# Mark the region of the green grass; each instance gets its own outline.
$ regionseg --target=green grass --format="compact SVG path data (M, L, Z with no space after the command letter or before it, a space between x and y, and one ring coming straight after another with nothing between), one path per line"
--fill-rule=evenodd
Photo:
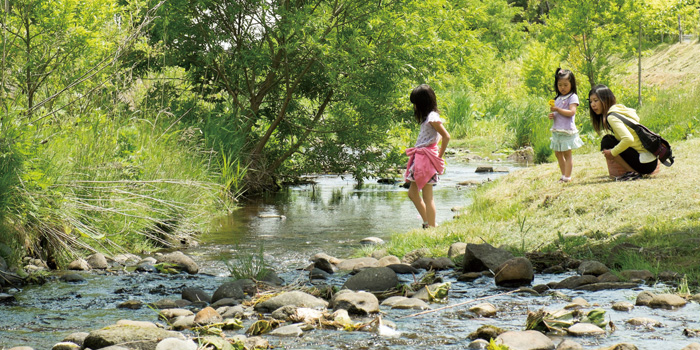
M700 160L696 154L700 146L697 128L697 119L700 114L700 90L694 88L683 91L662 91L638 110L643 122L659 132L671 142L677 163L671 168L663 167L660 173L651 178L630 182L614 182L608 176L605 162L597 148L598 138L595 134L582 136L589 142L586 146L574 152L573 182L566 184L557 183L559 170L555 162L542 164L516 171L492 183L486 184L475 191L472 204L454 220L432 230L417 230L395 235L385 247L392 254L399 256L418 248L427 247L435 256L444 256L451 244L457 242L478 243L487 242L495 246L506 246L516 253L535 250L561 250L578 258L597 259L618 270L629 269L648 269L654 273L669 270L685 274L691 282L700 280L700 270L697 266L700 256L700 249L696 248L700 242L700 177L693 175L700 173ZM630 252L614 247L638 247Z

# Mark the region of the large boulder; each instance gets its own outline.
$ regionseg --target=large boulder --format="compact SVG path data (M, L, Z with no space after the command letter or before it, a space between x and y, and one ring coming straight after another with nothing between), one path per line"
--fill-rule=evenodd
M174 264L180 267L184 271L190 274L197 274L199 270L198 265L190 257L179 251L177 251L158 257L157 262L160 263L167 263Z
M168 338L174 338L184 340L186 339L180 332L168 331L162 329L150 327L142 327L130 325L124 325L118 326L114 326L110 326L90 332L84 341L83 348L99 349L111 346L123 344L128 344L129 349L140 350L155 350L158 343L162 340Z
M494 277L496 285L500 286L515 287L526 285L530 285L534 278L534 273L533 266L527 258L521 257L510 259L505 262L496 268Z
M356 292L348 290L344 290L334 295L329 306L335 310L343 309L348 311L348 313L355 314L366 315L379 312L379 301L375 295L367 292L362 291Z
M368 268L361 271L347 280L343 286L343 288L358 291L362 290L372 292L380 292L389 290L397 286L399 282L397 275L391 268L385 267L377 267L373 268Z
M506 261L513 258L513 255L507 250L496 248L487 243L481 244L467 244L464 255L463 266L463 273L472 272L480 272L486 270L494 271L502 264Z
M326 301L303 292L299 291L290 291L278 295L256 305L254 310L261 312L271 312L283 306L292 305L299 307L312 308L325 308L329 305Z

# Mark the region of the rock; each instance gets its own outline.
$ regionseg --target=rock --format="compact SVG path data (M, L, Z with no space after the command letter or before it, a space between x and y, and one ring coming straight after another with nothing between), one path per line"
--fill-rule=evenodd
M170 320L178 317L185 316L194 316L194 313L192 311L184 309L163 309L159 311L159 316L164 319L166 320Z
M591 307L590 306L589 304L585 299L578 297L572 300L572 302L564 307L566 309L579 309Z
M118 310L119 309L132 309L134 310L139 309L143 306L143 302L138 300L128 300L117 305Z
M378 261L378 266L381 267L385 267L391 265L397 264L401 264L401 262L399 258L395 256L391 255L380 258ZM406 265L409 266L411 265Z
M494 171L494 168L490 166L478 166L475 171L477 173L489 173Z
M496 248L487 243L481 244L467 244L464 256L464 260L462 266L463 273L474 272L480 272L486 270L494 271L502 264L506 261L513 258L513 255L507 250Z
M433 298L430 294L435 294L441 286L442 286L446 283L435 283L430 285L429 285L422 288L417 291L416 292L412 297L412 298L416 299L420 299L427 302L431 302ZM449 289L450 285L447 286L448 289L447 291L449 294ZM427 291L430 290L430 293Z
M634 305L632 303L624 301L620 301L622 302L616 302L612 305L612 309L617 311L621 311L628 312L634 309Z
M497 286L516 287L526 285L530 285L534 278L534 271L532 265L528 259L521 257L517 257L506 261L494 270L495 276L495 282Z
M87 262L91 269L107 269L109 266L105 256L101 253L96 253L87 257Z
M412 266L407 264L400 263L398 264L393 264L385 266L391 269L396 273L401 274L418 274L420 271Z
M476 305L468 309L471 313L472 312L481 317L492 317L496 316L498 310L497 309L493 304L489 303L484 303Z
M598 281L597 277L590 275L586 275L582 276L572 276L564 279L556 284L556 289L574 289L580 286L588 284L597 283Z
M143 328L158 328L155 323L144 321L140 321L126 320L125 319L117 321L116 325L119 326L133 326Z
M584 348L580 344L568 339L564 339L557 345L556 350L583 350Z
M379 260L384 257L389 255L387 251L387 249L377 249L373 251L372 252L370 255L372 257Z
M672 271L663 271L658 274L658 280L668 282L680 280L682 277L679 273Z
M571 326L567 329L567 333L574 336L592 336L605 335L606 331L597 326L593 324L589 323L584 323L580 322Z
M63 338L62 342L71 342L78 345L82 346L86 337L87 337L89 333L85 332L76 332L70 334L64 338Z
M578 287L574 288L575 290L594 291L606 290L623 289L632 289L638 287L638 283L634 282L606 282L604 283L595 283L583 285Z
M287 337L299 337L303 335L303 332L301 328L297 325L292 324L294 325L289 325L280 327L275 329L270 332L270 335L280 336Z
M631 281L649 281L654 280L654 275L650 271L646 270L625 270L620 272L620 275L625 279Z
M255 310L261 312L270 312L286 305L293 305L298 307L317 308L326 308L329 303L321 299L300 291L291 291L289 292L285 292L255 305Z
M86 280L83 276L77 273L65 273L67 274L63 274L60 278L61 281L69 283L78 283L85 282Z
M467 272L469 273L464 273L458 276L457 280L459 281L466 282L470 282L477 279L477 278L482 277L482 274L478 272Z
M333 264L330 263L330 261L324 258L320 257L317 257L312 260L313 264L314 267L323 271L329 274L333 274L334 272L334 268Z
M642 317L636 317L626 321L626 324L627 323L634 326L657 327L661 327L662 325L663 324L659 321L650 318Z
M394 305L396 303L410 298L403 296L393 296L384 300L379 304L382 306L386 306L390 307Z
M421 248L412 251L406 254L402 259L402 263L407 264L411 264L415 261L430 254L430 251L426 248Z
M510 331L500 334L496 339L496 343L500 345L501 344L508 346L512 350L553 350L555 347L553 342L547 336L537 331L530 330L526 331Z
M393 303L391 307L393 309L398 309L421 310L427 310L431 307L424 301L420 299L414 298L404 298Z
M464 255L466 251L467 245L466 243L458 242L456 242L451 245L448 251L448 252L447 256L450 258L454 258L461 255Z
M242 305L237 305L232 307L226 307L225 310L218 311L224 319L233 318L245 319L254 314L252 308L247 309Z
M216 309L220 307L227 306L234 306L239 304L241 303L237 300L232 298L222 298L213 303L210 304L210 306Z
M212 303L216 302L222 299L227 298L238 300L244 299L247 293L246 290L250 290L250 288L256 284L252 281L247 279L235 280L237 281L223 283L214 293L211 299ZM254 288L253 291L254 294Z
M635 305L640 306L648 306L651 301L655 296L656 295L652 293L647 291L643 291L637 296L636 300Z
M351 314L355 314L366 315L379 312L379 301L375 295L364 291L355 292L350 290L342 290L335 295L334 295L329 305L329 307L335 310L342 309L346 310Z
M700 350L700 343L691 343L689 344L680 350Z
M471 342L470 342L466 349L469 349L484 350L488 348L489 344L489 342L485 340L481 339L477 339Z
M496 339L500 335L506 332L506 330L494 326L488 325L484 325L480 327L474 332L467 337L470 339L480 339L488 341L492 339Z
M506 158L509 160L515 161L517 162L530 164L534 163L534 151L532 147L528 146L515 151Z
M656 294L649 303L649 307L656 308L673 309L685 306L687 302L685 299L677 295L671 294Z
M194 322L201 325L206 325L223 322L223 317L215 310L211 307L206 307L195 314Z
M627 343L619 343L607 348L602 349L605 350L638 350L638 349L635 345Z
M261 337L257 336L253 337L245 338L244 343L245 349L268 349L271 347L270 346L269 342L265 339Z
M343 260L335 266L340 270L347 271L351 271L359 268L366 267L378 267L378 260L370 257L364 257L362 258L358 258Z
M324 259L330 262L331 264L336 265L341 262L341 260L337 258L324 253L317 253L319 254L315 254L311 259L311 261L316 261L316 259Z
M578 271L580 275L590 275L599 276L608 272L609 272L609 268L603 264L597 261L591 261L584 261L578 266Z
M172 329L180 331L190 329L196 326L195 322L194 321L195 315L191 315L187 316L181 316L177 317L171 321L172 327Z
M148 306L157 309L174 309L179 308L178 304L174 301L176 300L169 299L165 298L167 299L162 299L157 301L153 303L148 304Z
M83 348L100 349L110 346L128 343L130 348L142 350L151 349L155 349L157 345L162 339L173 338L184 340L185 338L181 333L177 332L148 327L144 328L135 326L116 326L116 325L93 331L85 338Z
M180 267L184 271L190 274L194 274L198 273L199 269L198 265L191 258L180 251L175 252L171 253L160 256L157 260L158 263L167 263L174 264Z
M7 349L10 350L34 350L33 348L25 346L20 346L18 347L14 347Z
M598 282L619 282L620 280L620 278L614 274L610 272L608 272L599 276L598 277Z
M329 273L323 270L314 267L310 272L309 270L309 278L310 280L319 279L324 280L330 278L331 276Z
M87 261L81 258L78 258L70 263L67 268L69 270L75 270L86 271L90 270L90 267Z
M344 288L357 291L361 290L373 292L380 292L389 290L399 285L399 281L395 272L390 267L376 267L366 269L349 278L342 287Z
M259 280L260 282L264 282L270 285L275 286L283 286L284 284L284 280L278 276L276 272L271 270L266 270L261 273L261 276L259 276Z
M271 313L271 317L278 320L287 321L289 320L290 316L295 314L297 309L297 307L292 305L286 305L275 310Z
M181 294L182 299L187 300L193 302L203 301L207 303L211 302L212 298L210 295L200 288L192 287L184 287Z
M119 254L112 257L112 260L120 265L129 266L137 265L140 260L140 258L133 254L128 253L124 254Z
M155 350L197 350L198 348L194 341L190 339L186 340L177 339L173 338L166 338L158 343Z
M382 245L386 243L383 239L376 237L367 237L360 240L360 244L365 245Z
M70 342L59 342L54 345L51 349L52 350L78 350L81 348L80 345Z

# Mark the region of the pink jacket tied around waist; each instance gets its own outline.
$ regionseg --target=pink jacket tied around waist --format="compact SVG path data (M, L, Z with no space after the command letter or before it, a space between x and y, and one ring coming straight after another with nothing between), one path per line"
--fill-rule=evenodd
M404 177L408 177L411 166L414 166L414 170L413 175L418 189L421 189L428 183L435 173L442 174L444 170L445 164L444 160L438 156L438 151L437 142L431 145L426 147L412 148L406 149L406 153L409 157L407 168Z

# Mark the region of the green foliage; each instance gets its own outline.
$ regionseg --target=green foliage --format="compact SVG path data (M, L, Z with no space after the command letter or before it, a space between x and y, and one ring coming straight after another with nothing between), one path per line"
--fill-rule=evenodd
M272 270L265 260L264 255L264 249L261 245L259 251L256 253L247 252L242 249L236 248L233 256L229 259L222 257L223 262L229 271L231 276L237 280L240 279L247 279L260 280Z
M555 51L541 42L533 41L528 45L522 65L522 70L523 82L527 91L532 95L541 96L549 99L557 95L553 88L554 82L554 73L558 65L558 57Z
M489 350L510 350L510 348L504 344L497 344L495 340L493 338L489 340L489 343L486 349Z

